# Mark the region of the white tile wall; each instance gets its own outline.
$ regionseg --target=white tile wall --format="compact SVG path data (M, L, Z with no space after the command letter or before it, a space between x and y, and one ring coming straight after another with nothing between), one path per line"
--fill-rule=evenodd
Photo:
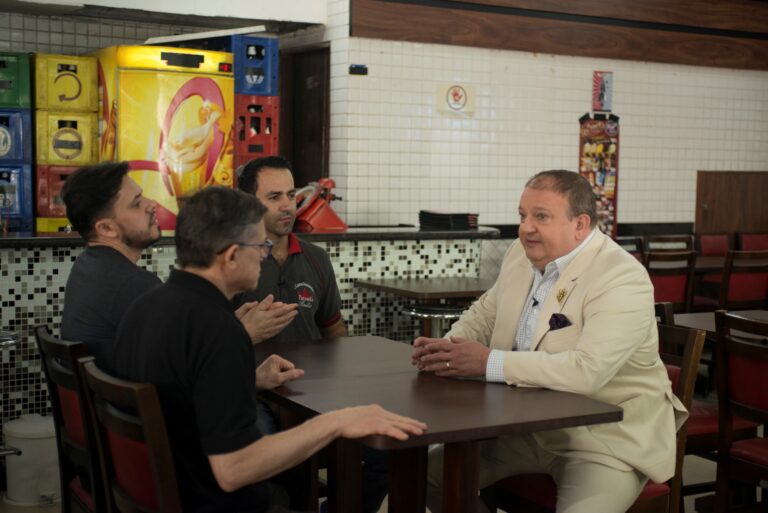
M538 170L552 168L575 169L578 161L578 118L590 109L593 70L614 71L614 111L621 119L618 222L693 222L694 216L696 170L768 170L768 73L760 72L560 56L355 38L349 40L349 62L368 65L369 75L332 78L332 93L344 99L344 109L337 109L331 121L335 146L347 150L330 163L333 177L345 176L346 190L338 191L345 198L347 220L353 224L416 223L419 208L480 212L480 223L515 223L518 196L526 179ZM476 109L471 117L445 113L436 109L436 87L448 82L470 85L476 93Z
M618 222L623 223L648 222L693 222L696 170L768 170L768 72L761 72L535 54L474 48L349 38L349 0L328 0L328 25L281 37L282 48L331 45L330 171L344 200L333 206L352 225L416 223L419 208L477 211L482 223L515 223L517 201L525 180L536 171L548 168L576 169L578 154L578 118L590 109L592 70L614 71L614 112L621 117ZM193 27L0 13L0 51L38 51L76 54L112 44L140 42L151 36L203 30ZM461 117L436 110L436 86L450 81L474 87L477 107L473 116ZM368 65L368 76L349 76L348 69L351 63Z

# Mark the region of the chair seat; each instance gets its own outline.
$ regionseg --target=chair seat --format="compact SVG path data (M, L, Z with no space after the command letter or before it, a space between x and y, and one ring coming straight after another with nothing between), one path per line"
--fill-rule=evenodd
M768 467L768 439L764 438L755 438L734 442L731 448L730 456Z
M657 497L668 495L671 493L671 489L668 483L658 483L648 480L648 481L641 492L636 501L648 500Z
M718 420L718 408L716 404L708 403L701 401L694 400L691 409L688 421L687 428L688 437L698 436L717 433L719 429ZM739 417L734 417L733 430L738 431L757 428L758 424Z

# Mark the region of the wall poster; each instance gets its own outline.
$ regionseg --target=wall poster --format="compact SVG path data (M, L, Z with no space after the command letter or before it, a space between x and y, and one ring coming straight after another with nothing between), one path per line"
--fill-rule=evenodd
M593 117L586 113L580 120L580 149L579 170L580 174L586 177L592 185L597 198L598 227L603 233L616 238L617 232L618 163L619 149L619 118L614 115L608 115L598 114Z

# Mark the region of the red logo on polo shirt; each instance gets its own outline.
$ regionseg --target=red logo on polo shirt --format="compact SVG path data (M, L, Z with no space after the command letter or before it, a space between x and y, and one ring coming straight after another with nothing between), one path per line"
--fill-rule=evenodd
M312 308L315 300L315 292L313 288L310 284L303 282L296 284L295 289L297 293L298 305L304 308Z

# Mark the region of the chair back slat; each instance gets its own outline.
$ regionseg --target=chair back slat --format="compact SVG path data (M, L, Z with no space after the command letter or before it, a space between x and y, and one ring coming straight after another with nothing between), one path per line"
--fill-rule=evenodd
M755 309L764 308L768 303L768 251L736 251L732 250L728 252L722 274L719 302L719 307L723 309Z
M768 250L768 233L739 233L739 249L743 251L751 251Z
M672 303L667 301L663 301L661 302L656 302L654 306L655 308L655 315L658 323L662 324L671 325L675 325L674 318L674 308Z
M730 249L733 249L732 234L698 234L696 238L699 253L704 256L725 256Z
M654 288L654 302L672 302L675 312L685 312L690 311L693 297L693 281L696 257L694 251L654 252L650 251L645 254L644 263Z
M125 513L176 513L181 511L174 465L164 419L155 387L151 384L131 382L113 377L97 367L93 358L83 358L78 361L87 393L87 399L91 405L93 413L91 421L97 429L102 450L101 465L111 484L111 501L118 512Z
M694 251L694 243L692 235L647 235L645 238L645 247L646 251L653 252L680 251Z
M88 407L80 388L79 371L76 365L76 359L86 356L87 352L85 347L81 342L67 341L55 338L44 324L35 327L34 332L52 406L59 460L59 466L62 489L62 501L68 511L74 504L82 509L101 511L106 510L106 493L99 467L98 450L95 433L88 427ZM84 497L75 497L69 486L79 478L83 478L88 489L82 491Z

